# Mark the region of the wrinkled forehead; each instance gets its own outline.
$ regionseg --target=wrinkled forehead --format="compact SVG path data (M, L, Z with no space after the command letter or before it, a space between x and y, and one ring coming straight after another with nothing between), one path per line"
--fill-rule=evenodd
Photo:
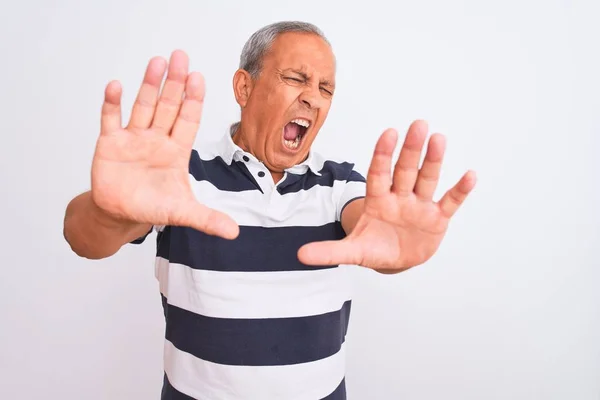
M292 69L301 70L309 74L332 80L335 78L336 63L335 56L331 47L326 41L317 35L310 33L288 32L279 35L273 43L269 51L265 56L263 64L263 68L273 68L279 70Z

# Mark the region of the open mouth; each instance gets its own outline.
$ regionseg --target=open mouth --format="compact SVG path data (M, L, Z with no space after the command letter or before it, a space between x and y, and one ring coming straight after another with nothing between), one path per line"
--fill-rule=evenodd
M310 126L310 121L302 118L298 118L293 120L286 124L283 130L283 142L286 147L291 150L296 150L300 146L301 142L307 131Z

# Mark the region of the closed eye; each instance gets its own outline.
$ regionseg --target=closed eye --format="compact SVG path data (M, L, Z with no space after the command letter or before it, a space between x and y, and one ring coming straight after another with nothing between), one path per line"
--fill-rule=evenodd
M294 81L299 83L303 83L304 81L301 79L293 77L285 77L285 79Z

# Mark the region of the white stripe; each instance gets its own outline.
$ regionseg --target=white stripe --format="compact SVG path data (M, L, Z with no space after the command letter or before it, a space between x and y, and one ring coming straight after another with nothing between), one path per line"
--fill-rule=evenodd
M263 193L258 190L248 190L239 192L221 191L208 181L196 181L190 174L190 183L196 199L203 204L209 207L226 213L240 225L247 226L276 227L291 226L319 226L336 221L336 207L338 203L336 199L347 184L343 181L336 181L333 187L316 185L307 190L281 195L275 189L270 193Z
M323 398L332 393L343 379L345 371L345 346L343 345L338 353L324 359L307 363L282 366L233 366L217 364L199 359L190 354L179 350L170 342L166 340L164 349L165 371L171 385L179 391L198 400L228 400L249 399L272 400L315 400Z
M351 299L351 271L346 267L341 267L319 270L272 272L224 272L193 269L181 264L170 263L164 258L156 257L156 276L160 283L160 291L167 298L168 303L183 309L206 316L225 318L265 318L294 317L316 315L340 310L344 302Z

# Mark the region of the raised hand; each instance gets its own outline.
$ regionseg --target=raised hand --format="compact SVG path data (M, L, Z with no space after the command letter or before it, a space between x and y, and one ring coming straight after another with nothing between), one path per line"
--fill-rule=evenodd
M445 147L444 137L437 134L431 136L423 165L419 168L422 151L427 135L427 124L423 121L415 121L409 129L392 175L392 155L398 139L396 131L392 129L385 131L377 142L367 177L367 192L359 219L350 234L344 240L309 243L301 248L298 255L300 260L309 265L325 265L348 264L365 266L383 272L398 272L423 263L432 257L437 250L447 230L449 222L474 187L476 180L474 172L468 170L455 186L446 192L438 202L433 202L433 196L438 183Z
M190 156L201 118L205 89L203 76L197 72L188 73L189 63L188 57L183 51L174 51L169 62L159 57L151 59L148 65L132 111L130 120L126 127L121 126L121 102L122 88L116 80L108 84L105 91L105 100L102 107L101 128L92 164L92 197L97 206L114 218L155 225L167 225L188 226L215 235L231 239L238 235L239 227L229 216L205 206L196 201L190 186L188 172ZM168 66L167 80L161 90L162 81Z

